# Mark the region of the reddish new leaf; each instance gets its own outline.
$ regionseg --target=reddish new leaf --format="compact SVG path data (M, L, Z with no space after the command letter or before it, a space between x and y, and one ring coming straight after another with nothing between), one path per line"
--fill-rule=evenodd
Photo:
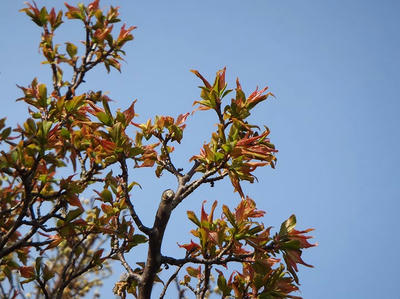
M34 277L35 273L35 270L33 266L21 266L19 269L21 276L25 278L30 278Z
M179 247L184 248L187 250L185 251L191 252L196 251L194 250L199 249L201 248L199 244L196 243L191 240L192 241L188 244L186 244L180 245L178 244Z
M212 86L211 85L197 70L189 70L202 80L204 84L207 88L211 89Z
M75 195L74 195L67 197L67 201L70 205L79 207L80 208L83 210L83 207L80 200L79 201L79 197Z
M129 108L124 111L123 112L124 116L125 114L126 121L126 125L128 125L131 121L134 118L135 114L134 106L137 101L138 100L134 100L132 104L131 104Z

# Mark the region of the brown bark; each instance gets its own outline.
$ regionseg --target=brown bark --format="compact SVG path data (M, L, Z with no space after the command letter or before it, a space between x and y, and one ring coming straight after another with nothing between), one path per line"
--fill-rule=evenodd
M162 197L155 219L153 227L149 236L149 246L147 259L145 267L139 285L139 292L138 299L147 299L151 298L151 294L156 274L161 266L161 247L164 234L167 225L169 220L172 209L172 203L175 195L172 190L168 189L169 190L164 191Z

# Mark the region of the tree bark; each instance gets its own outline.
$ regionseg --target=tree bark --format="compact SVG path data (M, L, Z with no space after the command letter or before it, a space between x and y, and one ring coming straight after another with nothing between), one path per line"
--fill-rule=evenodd
M150 299L153 285L157 273L161 265L161 247L164 234L167 225L172 211L172 203L176 193L169 189L164 191L162 197L154 222L153 228L151 230L149 237L149 244L147 260L145 266L141 279L139 283L139 292L138 299Z

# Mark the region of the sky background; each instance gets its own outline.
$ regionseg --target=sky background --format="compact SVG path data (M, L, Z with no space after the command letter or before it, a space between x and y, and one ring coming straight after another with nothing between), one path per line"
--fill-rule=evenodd
M231 87L238 76L246 93L267 85L277 97L257 107L252 117L254 122L267 125L271 130L271 140L279 150L277 169L265 168L257 171L259 184L244 184L245 193L255 200L259 208L268 211L263 222L278 229L281 222L295 212L299 228L316 228L312 234L320 245L304 252L304 260L316 268L300 267L301 295L306 299L373 298L400 298L398 287L400 280L398 273L400 245L398 236L400 144L399 140L400 34L400 1L340 0L288 0L284 1L262 0L241 1L233 0L103 1L102 6L112 4L120 6L121 18L129 25L136 25L135 40L125 48L127 56L120 75L117 71L107 75L104 68L98 68L86 78L87 83L79 91L105 89L115 101L111 107L126 109L134 98L139 98L136 108L140 122L156 115L178 115L192 110L192 102L198 99L200 82L188 69L197 69L210 80L218 69L227 66L227 80ZM21 123L27 116L26 106L14 100L22 95L15 85L28 85L35 76L47 83L50 77L48 66L40 64L41 58L38 52L40 29L18 10L23 7L22 1L2 0L0 24L0 59L1 117L7 116L10 124ZM239 196L233 193L229 182L216 184L214 189L202 188L185 201L174 213L167 230L163 253L183 256L184 252L175 244L190 241L189 230L194 228L186 218L186 209L198 211L204 199L209 207L214 200L234 207L239 201ZM174 179L166 174L159 180L153 178L151 171L141 170L131 174L144 188L134 191L135 204L146 224L150 225L162 191L176 186ZM189 117L182 146L172 158L184 167L188 158L197 153L214 128L215 119L210 111ZM83 40L83 32L76 20L60 28L57 39L61 42ZM101 291L102 298L111 298L113 283L120 274L121 268L116 266L116 274ZM61 7L63 1L37 0L37 4ZM139 247L132 259L145 251Z

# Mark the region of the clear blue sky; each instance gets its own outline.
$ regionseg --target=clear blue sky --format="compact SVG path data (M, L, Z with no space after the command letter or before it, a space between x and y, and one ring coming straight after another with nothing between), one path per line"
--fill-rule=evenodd
M294 212L297 216L299 228L315 227L314 236L319 245L305 254L305 260L315 266L314 270L302 266L300 273L302 296L306 299L398 298L400 242L398 236L400 145L399 139L400 35L400 2L387 0L308 0L196 1L192 0L148 1L101 1L102 6L112 3L121 7L122 19L139 28L134 32L135 40L126 49L127 55L122 74L115 72L108 76L102 67L86 78L88 83L79 91L90 89L106 89L116 101L113 107L128 107L132 99L139 98L136 108L142 121L156 114L176 115L192 110L191 104L198 98L198 81L188 70L195 68L209 77L226 65L230 85L238 75L247 93L257 86L268 85L277 98L266 103L254 114L254 120L271 128L271 140L279 149L277 170L265 169L257 171L259 183L244 186L245 191L266 211L265 224L277 226ZM23 14L16 12L23 6L22 1L6 0L2 3L2 17L0 21L1 47L0 58L1 116L6 115L11 123L20 122L26 117L26 107L14 100L21 95L15 84L26 85L36 76L43 82L49 79L48 66L41 66L38 51L39 32ZM215 201L233 206L239 199L228 184L221 183L212 190L203 188L186 201L174 214L167 232L164 253L184 255L177 249L176 242L186 242L191 238L183 233L193 228L185 217L185 209L199 210L202 200ZM174 180L166 175L157 181L151 179L150 172L140 171L135 178L145 189L134 194L139 211L150 225L161 191L175 185ZM199 113L188 120L187 144L177 151L176 160L183 165L187 158L196 153L213 128L211 113ZM59 41L84 39L77 22L59 33ZM111 297L111 280L102 291L104 298ZM63 1L37 1L38 5L61 5Z

